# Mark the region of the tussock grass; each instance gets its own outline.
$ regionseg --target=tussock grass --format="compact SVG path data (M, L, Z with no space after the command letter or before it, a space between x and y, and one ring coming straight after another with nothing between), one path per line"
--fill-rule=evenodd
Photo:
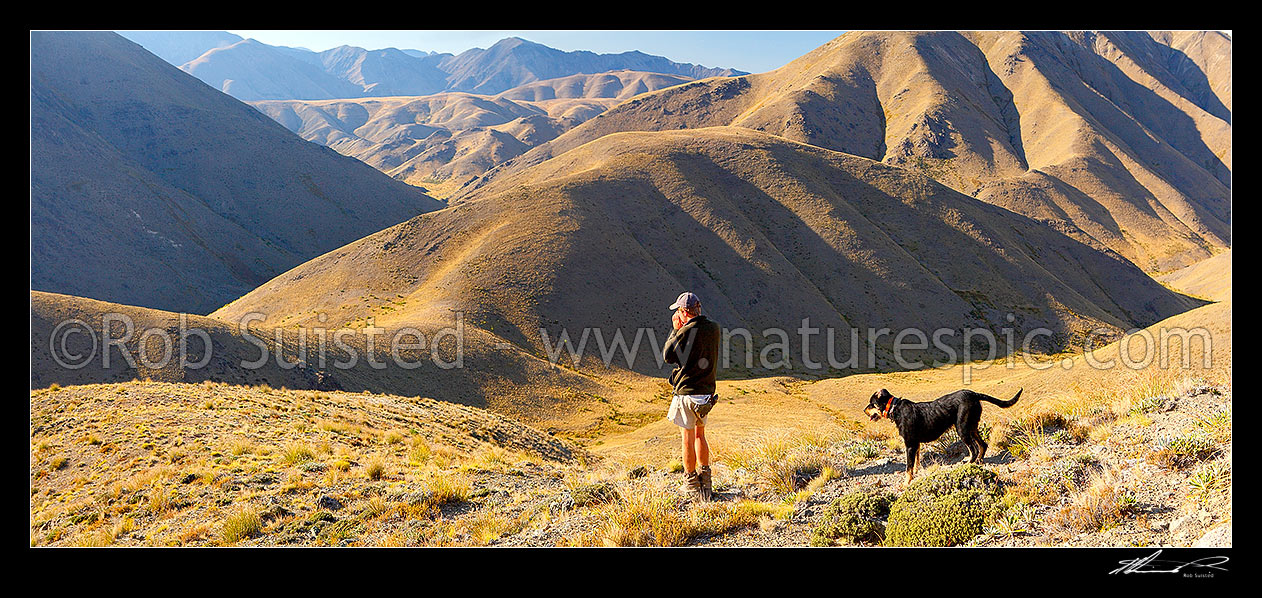
M416 435L410 442L408 453L408 457L410 464L419 465L426 463L430 458L432 454L432 449L426 440L422 437Z
M1057 502L1064 495L1082 490L1099 468L1097 460L1089 454L1081 454L1074 457L1057 460L1051 466L1027 470L1014 476L1005 488L1004 500L1006 504L1024 503L1049 505Z
M251 507L241 507L227 516L223 523L221 536L224 543L230 545L259 534L262 530L263 525L259 513Z
M1078 533L1088 533L1106 530L1120 523L1135 507L1135 501L1132 495L1119 485L1115 473L1111 470L1105 470L1094 476L1086 488L1071 498L1070 502L1046 518L1046 522L1051 530L1063 536L1071 536Z
M1091 427L1081 421L1080 416L1076 414L1077 403L1065 403L1061 402L1043 406L1005 424L1000 431L993 434L995 438L993 445L996 450L1007 450L1010 454L1019 459L1028 458L1036 448L1053 441L1069 443L1082 443L1090 438Z
M684 511L681 497L666 490L647 488L640 492L631 494L621 501L604 507L599 516L600 522L595 531L577 537L569 544L581 546L605 546L616 547L639 546L683 546L699 536L724 534L736 529L760 525L760 520L782 513L782 508L753 501L742 501L735 503L706 503Z
M378 495L370 498L364 503L362 514L365 519L377 519L389 512L390 508L388 501L382 496Z
M692 537L722 535L740 529L757 526L765 519L786 519L794 511L791 506L748 500L733 503L715 502L703 504L689 512L689 520L692 530Z
M241 456L253 453L256 449L255 444L247 438L236 438L229 446L229 452L234 456Z
M488 509L480 512L474 517L461 520L457 526L458 530L466 534L468 538L467 544L474 546L486 546L496 542L501 538L507 535L515 534L526 528L540 512L547 512L542 509L529 509L514 517L499 511Z
M615 484L608 481L600 481L585 483L567 480L566 484L570 495L576 507L581 507L616 502L622 497Z
M116 538L109 529L96 529L98 530L86 533L75 540L74 545L78 547L98 548L107 547L113 544Z
M365 474L369 479L374 481L382 479L386 472L386 460L377 454L370 458L365 467Z
M519 530L516 519L497 512L489 511L479 514L470 520L466 520L464 527L473 545L484 546L496 541L504 535Z
M177 538L178 542L177 545L184 545L195 541L202 540L210 534L212 527L210 523L198 523L180 532Z
M1191 475L1187 482L1190 492L1190 496L1202 503L1208 503L1215 497L1228 494L1231 490L1232 478L1232 470L1230 464L1223 462L1215 462L1204 465Z
M602 511L603 518L598 528L594 532L578 537L576 544L582 546L680 546L686 543L690 537L689 528L678 497L660 490L650 490L628 496L624 501Z
M1195 414L1194 427L1213 442L1221 444L1232 441L1232 410L1228 408L1222 411L1206 414Z
M818 476L808 482L805 488L793 494L789 502L795 503L805 501L818 492L830 481L837 478L842 477L843 473L829 466L823 466Z
M469 485L464 480L449 476L441 475L430 479L427 485L427 489L431 495L433 504L439 505L467 501L471 493Z
M844 453L848 459L848 464L853 467L880 456L884 445L882 441L874 438L860 438L844 446Z
M1216 454L1218 450L1214 443L1204 434L1193 432L1193 433L1174 436L1166 435L1159 436L1153 443L1153 451L1145 458L1148 462L1169 470L1184 469Z
M782 434L767 437L746 447L723 453L721 459L741 476L751 477L754 484L768 491L779 494L791 493L802 489L812 480L818 477L830 465L826 448L837 438L824 435L794 435Z
M404 509L405 515L409 518L429 518L445 505L459 503L468 501L472 493L469 484L461 478L440 472L426 480L422 489L415 494Z
M984 533L994 537L1009 538L1028 533L1037 528L1040 522L1037 512L1034 506L1028 503L1018 501L1008 506L1003 510L994 515L984 526ZM1004 502L1007 502L1007 495Z
M155 514L163 514L170 510L174 507L174 492L170 490L163 484L160 481L150 486L147 495L147 507L149 511Z
M287 474L285 483L280 490L284 493L309 490L315 486L314 482L307 480L301 471L291 471Z
M287 444L282 455L282 459L286 464L293 465L299 464L303 462L315 459L315 452L309 445L303 442L296 442Z
M506 449L492 445L484 445L475 454L472 459L462 464L462 468L471 470L498 471L504 471L512 467L516 460L512 452Z

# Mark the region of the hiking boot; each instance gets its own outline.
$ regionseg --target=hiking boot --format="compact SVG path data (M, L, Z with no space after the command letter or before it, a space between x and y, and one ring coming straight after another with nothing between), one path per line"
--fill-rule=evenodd
M702 466L698 472L698 476L700 484L700 495L706 500L710 500L713 492L712 487L712 471L710 466Z
M702 489L701 478L697 472L687 472L683 475L685 476L684 483L681 487L682 491L688 494L700 494Z

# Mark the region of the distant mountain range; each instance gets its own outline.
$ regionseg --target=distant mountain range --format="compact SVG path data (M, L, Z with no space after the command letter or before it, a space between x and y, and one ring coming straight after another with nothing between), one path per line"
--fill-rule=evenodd
M457 55L391 48L371 50L346 45L321 52L269 45L223 32L120 32L148 50L213 86L241 100L309 100L428 95L450 90L492 95L532 82L575 75L627 70L700 78L744 75L741 71L681 63L636 51L613 54L599 54L587 51L563 51L515 37L503 39L487 49L473 48Z

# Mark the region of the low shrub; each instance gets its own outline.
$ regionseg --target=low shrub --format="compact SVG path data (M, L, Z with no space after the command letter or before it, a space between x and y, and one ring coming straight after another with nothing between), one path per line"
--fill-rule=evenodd
M1002 487L995 473L972 463L940 471L929 476L913 481L891 506L886 528L886 544L896 546L950 546L962 543L980 534L984 524L1001 506Z
M619 500L620 496L613 482L604 481L579 485L572 489L570 493L575 505L579 507L614 502Z
M825 508L820 522L813 531L811 539L811 546L831 546L841 544L880 544L884 539L886 526L884 521L889 517L891 504L895 501L893 496L884 492L865 489L856 489L848 492Z

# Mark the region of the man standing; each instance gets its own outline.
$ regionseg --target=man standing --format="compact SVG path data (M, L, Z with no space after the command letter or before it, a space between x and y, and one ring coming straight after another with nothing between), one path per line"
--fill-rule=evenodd
M715 382L721 330L720 324L701 315L701 304L697 296L690 292L685 292L669 307L675 311L672 320L673 330L664 345L663 354L666 363L677 364L669 379L675 392L666 418L681 427L683 460L686 479L684 488L686 492L699 494L707 500L711 497L712 487L709 448L705 435L706 415L717 399ZM700 460L700 472L696 469Z

